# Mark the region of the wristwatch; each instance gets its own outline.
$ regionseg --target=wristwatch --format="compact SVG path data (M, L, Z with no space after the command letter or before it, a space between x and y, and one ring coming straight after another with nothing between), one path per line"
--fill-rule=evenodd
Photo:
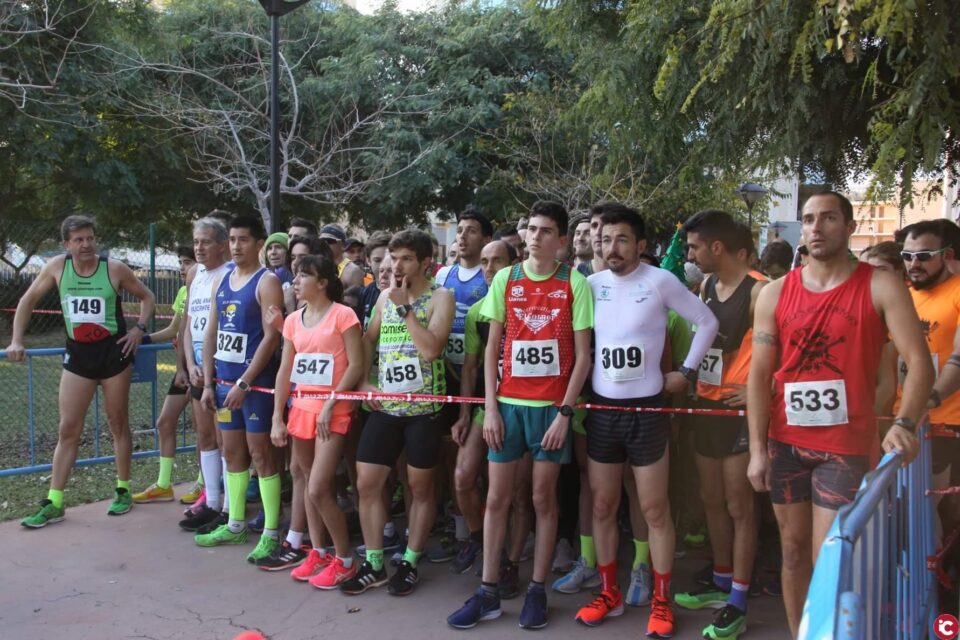
M401 318L405 318L410 311L411 310L410 306L406 305L397 305L396 309L398 314Z
M686 378L689 382L693 382L697 375L697 370L686 366L682 366L678 368L678 372Z
M894 420L893 425L898 426L905 429L911 433L914 433L916 425L915 425L914 421L904 417L899 417Z
M136 323L136 327L142 331L143 333L147 333L147 327L144 323L140 322Z
M568 418L574 416L574 408L569 405L562 405L559 409L559 413L563 416Z
M245 392L249 391L250 387L249 383L248 383L244 380L241 378L237 380L236 385L238 387L243 391Z

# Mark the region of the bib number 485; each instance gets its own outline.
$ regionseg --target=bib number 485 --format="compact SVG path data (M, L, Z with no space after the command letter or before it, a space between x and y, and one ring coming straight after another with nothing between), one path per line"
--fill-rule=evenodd
M514 341L512 345L512 375L516 377L535 377L556 376L560 375L558 340L522 341Z

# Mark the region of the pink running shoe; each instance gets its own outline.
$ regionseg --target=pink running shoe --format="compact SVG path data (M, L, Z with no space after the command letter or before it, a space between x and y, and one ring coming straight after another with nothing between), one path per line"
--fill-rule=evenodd
M184 515L188 517L192 517L197 515L203 511L203 509L206 505L206 496L205 489L201 489L199 494L197 500L184 510Z
M322 557L317 549L311 549L303 563L298 566L291 571L291 578L298 581L307 581L316 576L326 568L331 562L332 554L327 553Z
M325 590L332 590L337 588L341 583L354 577L357 572L357 560L355 560L350 568L346 568L342 560L338 557L334 557L322 571L309 580L310 585L318 589Z

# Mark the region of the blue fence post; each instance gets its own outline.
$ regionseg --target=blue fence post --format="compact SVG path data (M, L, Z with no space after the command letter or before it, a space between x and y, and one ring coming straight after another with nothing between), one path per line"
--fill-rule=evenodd
M28 390L28 425L30 462L31 466L36 464L36 437L35 420L33 376L33 357L28 354L27 357L28 382L27 386Z
M95 452L95 457L100 457L100 400L100 390L99 387L95 390L94 399L94 430Z
M848 591L840 594L840 602L837 625L837 639L842 640L861 640L865 638L863 600L858 593Z

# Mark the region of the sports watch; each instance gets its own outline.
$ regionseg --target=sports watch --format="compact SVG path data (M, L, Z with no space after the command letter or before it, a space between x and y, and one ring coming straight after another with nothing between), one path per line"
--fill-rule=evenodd
M398 314L400 318L405 318L410 310L410 306L404 304L400 305L397 305L396 308Z
M678 372L686 378L689 382L693 382L697 375L697 370L686 366L682 366L678 368Z
M560 414L565 417L572 417L574 414L574 408L569 405L562 405L559 409Z
M245 392L249 391L250 387L249 383L248 383L244 380L241 378L237 380L236 384L241 390Z
M136 325L137 328L141 330L141 332L146 333L147 333L147 327L144 323L140 322L139 321Z

